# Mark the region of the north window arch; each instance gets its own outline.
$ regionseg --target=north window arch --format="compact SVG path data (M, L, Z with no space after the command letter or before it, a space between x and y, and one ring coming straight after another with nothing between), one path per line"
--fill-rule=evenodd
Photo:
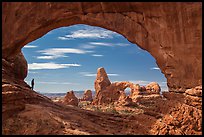
M153 81L158 82L162 89L162 91L167 91L166 80L160 70L156 65L154 58L147 52L141 49L136 45L130 42L121 35L115 32L99 27L81 24L63 27L52 30L42 37L34 41L27 44L22 50L28 62L28 74L29 74L25 80L29 85L32 78L36 78L37 91L50 92L58 91L65 93L72 90L77 91L83 91L89 89L94 90L94 82L96 75L96 70L101 66L108 70L110 79L112 82L120 80L121 81L130 81L136 84L145 85ZM92 86L81 87L82 82ZM89 77L89 82L83 80ZM91 70L86 68L91 68L90 66L94 66ZM63 80L58 77L64 78ZM80 68L84 68L81 71ZM43 78L47 76L47 79ZM74 81L71 81L72 77ZM71 65L67 67L66 65Z

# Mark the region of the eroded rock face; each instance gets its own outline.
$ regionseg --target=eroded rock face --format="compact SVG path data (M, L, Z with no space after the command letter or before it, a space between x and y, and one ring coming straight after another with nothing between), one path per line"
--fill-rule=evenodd
M17 80L22 81L26 78L28 70L28 67L27 62L25 58L22 53L23 52L19 52L18 54L9 58L8 60L2 59L2 72L4 76L4 77L9 77ZM6 78L8 79L10 78Z
M158 83L154 82L152 82L148 84L145 86L146 91L151 94L151 93L154 94L159 94L161 90L161 89Z
M198 86L196 87L191 89L187 89L185 92L186 94L194 96L202 97L202 86Z
M167 113L160 119L156 121L156 123L151 130L153 134L162 135L193 135L191 134L201 135L202 133L202 106L202 98L195 100L189 98L190 96L192 97L196 97L194 96L177 93L171 92L164 92L163 95L167 100L163 103L159 103L161 104L165 107L169 109ZM187 101L191 100L191 102ZM195 89L194 87L192 90Z
M103 90L107 88L105 87L108 87L111 83L104 68L98 68L97 72L97 76L95 82L94 81L95 90L96 94L97 94Z
M202 4L198 2L175 3L173 2L169 3L149 2L151 3L135 2L118 3L110 2L97 2L93 3L85 2L55 3L53 2L31 3L15 3L3 2L2 7L2 32L3 36L2 43L2 50L3 58L8 60L8 58L13 57L20 52L21 48L28 43L42 36L51 30L59 27L77 24L85 24L103 27L120 33L133 43L135 43L143 49L148 51L156 60L158 66L167 79L169 90L177 92L183 92L188 88L192 88L202 84L202 57L201 59L202 52L202 39L201 41L202 33L202 16Z
M62 103L66 104L67 105L79 106L78 105L79 102L78 99L75 95L73 91L69 91L69 93L68 91L64 98Z
M178 94L172 92L164 94L165 100L158 99L156 102L158 105L154 111L164 113L164 117L153 123L152 134L203 134L201 129L202 109L202 97L199 96L202 89L196 92L193 88L202 84L202 38L202 4L197 2L185 3L161 3L153 2L145 3L139 2L115 3L107 2L83 3L79 2L61 3L44 2L38 3L34 3L30 2L26 3L3 2L2 5L2 89L2 128L4 134L61 134L65 132L56 133L61 129L61 123L56 127L58 121L54 117L61 115L61 111L63 107L60 107L47 98L30 90L28 85L23 81L27 74L27 63L21 53L21 48L28 43L42 36L51 30L59 27L77 24L86 24L106 28L119 33L126 37L130 42L135 43L143 49L148 51L156 60L158 66L167 79L167 83L170 91L179 92ZM49 112L48 107L52 108L53 113L39 113L37 118L33 115L34 109L28 106L27 111L23 111L28 104L35 104L38 112L44 110ZM52 119L52 124L46 123L47 117L43 122L44 128L41 128L42 119L36 120L36 119L45 115L45 114L50 116ZM141 134L151 134L144 123L138 125L142 130L145 126L145 131ZM70 114L64 113L64 115L69 115L77 112L72 110ZM30 127L30 120L34 122L34 125ZM32 115L26 116L28 110ZM15 127L21 127L26 126L20 130ZM103 134L99 130L95 133ZM67 120L62 116L62 121ZM23 131L28 127L28 132ZM53 133L53 127L57 129ZM86 128L91 129L93 125ZM85 119L80 117L82 122ZM95 120L101 123L104 121ZM20 111L22 115L17 115ZM60 115L55 113L60 111ZM107 124L111 122L107 119ZM138 135L142 132L136 132ZM88 116L86 119L92 118ZM148 123L152 121L148 119ZM38 107L43 104L43 107ZM50 114L55 115L51 117ZM111 94L106 92L107 95ZM73 134L71 131L69 134Z
M86 90L86 92L85 90L82 98L81 101L92 101L93 100L92 95L92 91L90 90Z
M97 72L98 72L97 75L95 82L95 89L97 92L96 96L94 99L93 104L109 104L115 102L130 102L125 104L130 104L131 101L132 103L132 98L135 102L143 100L144 99L154 98L161 97L160 94L161 89L157 82L152 82L146 85L146 87L140 87L140 85L139 84L135 84L127 81L117 82L112 83L109 80L104 68L102 68L102 74L101 71L99 71L101 68L99 68ZM128 87L131 89L130 94L128 97L126 96L124 90ZM106 82L108 79L108 83L110 82L111 84L106 84L107 82ZM100 86L98 83L99 80L100 82ZM105 85L105 87L102 87L102 85ZM105 83L103 84L101 84L101 83ZM154 94L156 95L151 95ZM124 104L126 103L121 103ZM98 90L99 89L101 90Z

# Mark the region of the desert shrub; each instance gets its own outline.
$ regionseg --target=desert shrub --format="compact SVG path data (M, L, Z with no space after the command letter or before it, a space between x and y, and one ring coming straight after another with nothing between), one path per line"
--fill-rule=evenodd
M109 113L118 114L119 114L116 109L115 109L113 105L109 106L106 110L105 108L105 112Z
M120 113L125 114L129 114L127 115L134 113L132 111L128 110L120 110Z
M85 107L91 104L90 103L89 101L80 101L78 106L81 108Z

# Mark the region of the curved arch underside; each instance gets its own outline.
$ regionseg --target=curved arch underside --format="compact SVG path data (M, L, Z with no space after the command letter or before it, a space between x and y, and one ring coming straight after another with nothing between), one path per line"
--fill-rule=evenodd
M10 60L20 53L21 55L21 48L28 43L42 36L51 30L59 27L77 24L85 24L102 27L116 32L124 36L131 42L136 44L143 49L148 51L156 60L156 62L167 79L167 84L170 91L183 92L187 89L202 84L202 61L201 54L202 56L201 36L202 38L201 15L202 7L201 3L164 3L150 2L146 3L138 2L117 3L111 2L106 3L104 2L67 2L63 3L41 2L38 3L30 2L25 3L15 2L2 3L2 30L3 36L2 47L3 59ZM26 69L27 65L25 60L23 65L18 64L17 67L24 67L23 72L18 69L19 74L15 74L21 79L25 79L27 73Z

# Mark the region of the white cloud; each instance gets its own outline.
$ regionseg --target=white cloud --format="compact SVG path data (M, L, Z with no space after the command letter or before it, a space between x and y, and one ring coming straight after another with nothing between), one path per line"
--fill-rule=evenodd
M87 44L83 44L79 47L85 49L93 49L97 47L98 46L113 47L115 47L120 46L120 47L124 46L128 46L131 44L123 43L114 43L100 42L90 42Z
M66 82L37 82L35 83L46 84L55 84L60 85L58 84L68 85L66 84L73 85L80 85L78 83L74 83Z
M109 76L119 76L119 74L106 74Z
M80 48L88 49L92 49L96 48L96 46L90 45L81 45Z
M78 38L98 38L96 39L101 38L113 38L113 35L118 34L115 32L111 32L113 31L106 30L99 28L94 28L88 27L90 28L82 29L75 31L71 32L71 34L59 37L57 38L61 40L66 40Z
M89 44L102 46L106 46L110 47L117 46L128 46L131 44L123 43L112 43L98 42L89 42Z
M160 70L160 68L156 67L153 67L149 69L153 70Z
M107 46L113 46L113 43L109 43L99 42L90 42L88 43L94 45Z
M101 57L105 55L96 54L92 54L92 56L97 57Z
M122 43L115 43L116 46L130 46L130 44Z
M39 46L33 45L25 45L24 48L35 48Z
M98 75L94 74L84 74L84 76L91 77L96 77Z
M69 40L71 38L67 38L62 36L57 38L60 40Z
M55 55L53 56L38 56L35 58L40 59L55 59L61 57L69 57L67 56L59 55Z
M28 69L31 70L47 69L58 69L65 68L74 67L78 67L82 65L78 64L58 64L50 62L48 63L36 63L28 64Z
M151 81L138 80L130 80L130 82L141 85L146 85L150 83Z
M46 56L39 56L36 58L41 59L54 59L62 57L69 57L64 55L69 53L76 54L82 54L91 53L94 51L88 51L79 49L69 48L49 48L51 49L47 49L38 51L36 51L42 53L44 55L48 55Z

